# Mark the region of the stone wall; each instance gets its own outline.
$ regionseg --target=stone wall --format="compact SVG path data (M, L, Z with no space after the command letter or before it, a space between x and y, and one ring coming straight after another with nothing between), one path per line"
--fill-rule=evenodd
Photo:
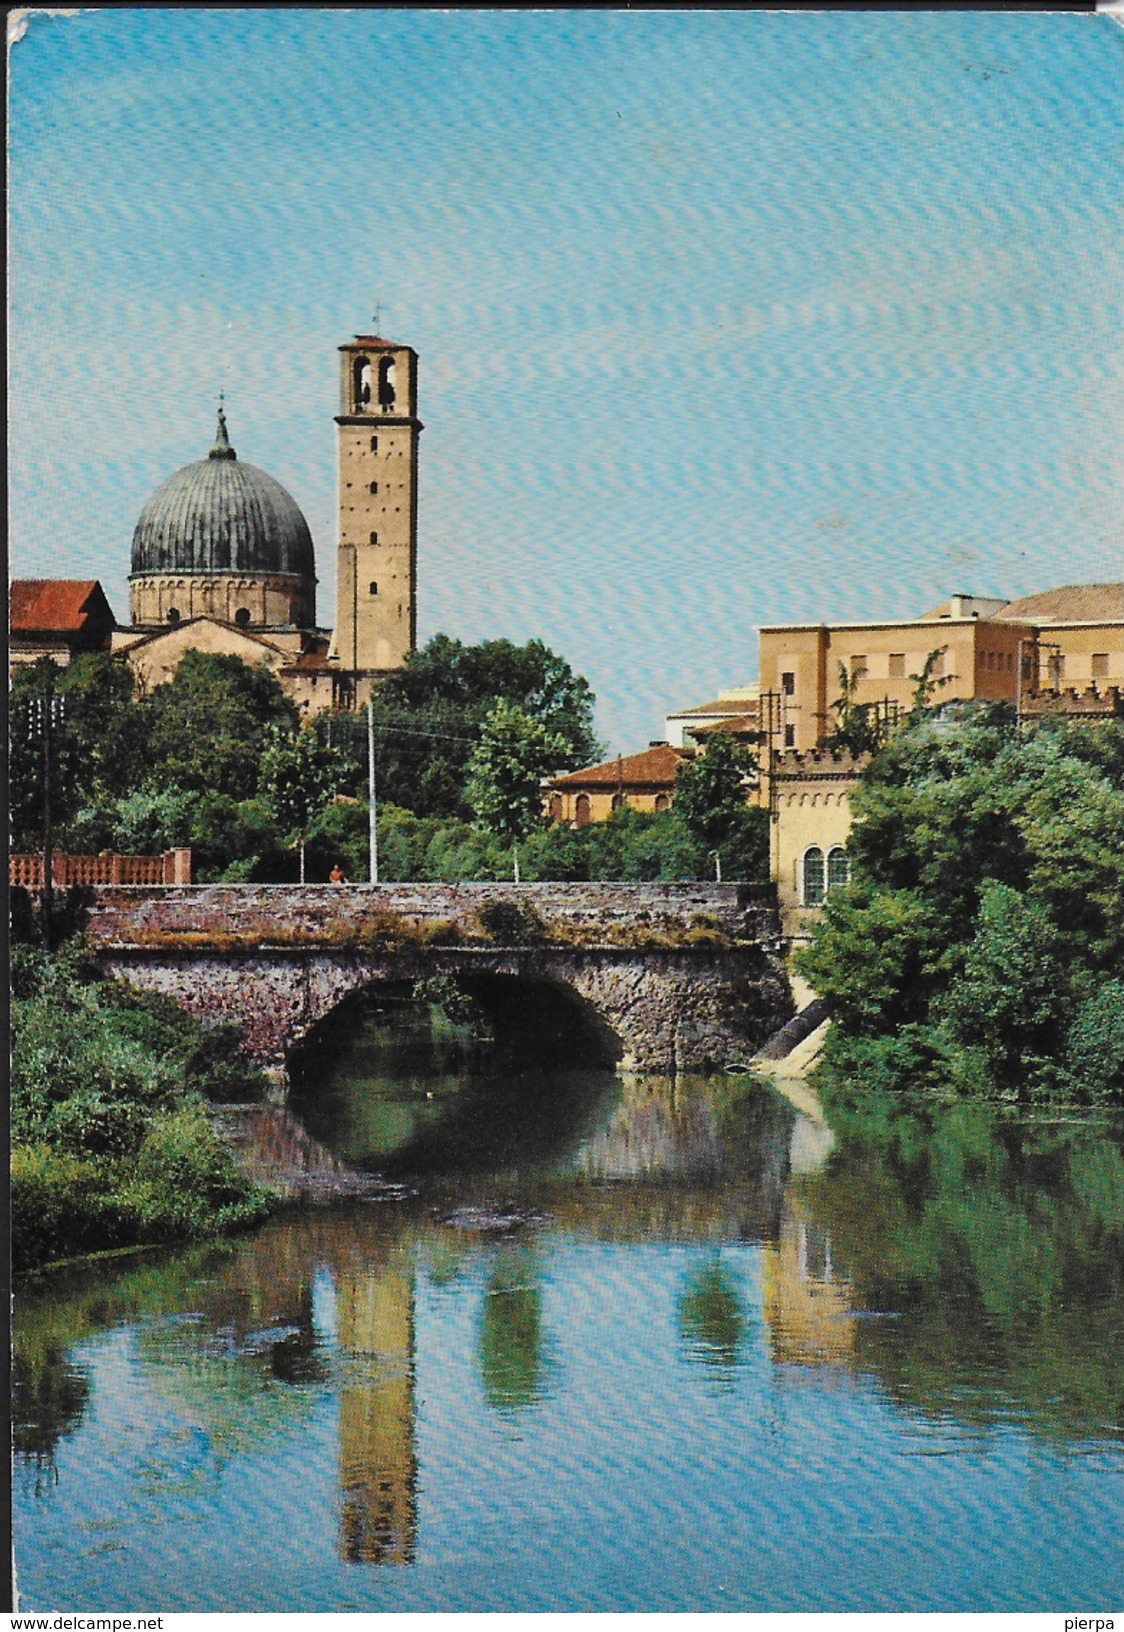
M184 889L106 888L97 890L90 912L89 935L96 944L151 945L190 939L189 944L233 950L235 946L290 945L348 946L389 939L429 939L446 931L462 940L494 943L503 936L487 930L480 914L502 902L526 912L528 929L537 921L547 938L573 945L642 947L660 939L677 944L710 932L734 941L756 943L775 937L779 929L772 887L709 883L661 884L393 884L374 886L209 885ZM520 944L532 944L534 934L515 937Z

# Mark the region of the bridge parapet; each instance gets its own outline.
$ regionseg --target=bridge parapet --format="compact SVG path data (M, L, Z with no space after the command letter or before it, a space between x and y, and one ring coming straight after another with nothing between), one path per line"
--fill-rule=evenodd
M599 884L578 882L521 885L402 883L374 886L209 885L182 888L104 887L94 891L88 924L88 936L98 946L236 951L264 947L353 948L456 945L556 946L647 951L771 943L780 932L772 886L706 883Z

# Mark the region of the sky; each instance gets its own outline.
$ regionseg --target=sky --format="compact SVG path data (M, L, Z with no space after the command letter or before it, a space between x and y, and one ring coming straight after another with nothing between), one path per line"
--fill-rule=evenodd
M220 389L237 453L283 482L306 514L317 548L320 623L335 621L337 345L372 328L420 353L419 637L544 639L592 683L600 732L615 753L664 735L664 716L756 678L756 630L761 624L916 617L957 592L1015 597L1062 584L1124 578L1124 217L1124 28L1110 15L1021 13L93 9L31 16L10 51L10 569L13 577L98 577L124 620L132 527L155 487L210 448Z

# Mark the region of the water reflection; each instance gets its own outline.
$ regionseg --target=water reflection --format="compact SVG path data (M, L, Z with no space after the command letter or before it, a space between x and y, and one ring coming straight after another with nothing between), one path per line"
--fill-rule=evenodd
M750 1328L748 1311L734 1276L717 1255L692 1271L679 1301L678 1316L681 1335L689 1358L709 1368L717 1385L724 1389L732 1388L735 1369L743 1357Z
M838 1365L850 1362L854 1357L855 1293L849 1281L839 1276L833 1257L830 1232L802 1205L790 1187L785 1199L777 1239L765 1245L763 1257L763 1313L769 1329L771 1358L779 1365Z
M461 1088L397 1149L440 1158L402 1202L294 1209L248 1240L117 1268L71 1270L20 1298L15 1360L16 1457L30 1472L28 1499L44 1523L57 1501L81 1506L91 1444L107 1455L103 1415L130 1401L128 1422L115 1444L112 1489L89 1497L92 1524L107 1499L137 1513L137 1569L143 1568L140 1520L238 1526L247 1467L297 1466L299 1511L263 1487L262 1555L281 1560L285 1526L312 1527L320 1566L406 1578L449 1530L486 1444L491 1479L504 1454L491 1432L566 1475L550 1487L563 1526L620 1535L588 1446L603 1399L619 1399L630 1434L652 1419L639 1465L659 1468L668 1502L704 1502L706 1483L739 1443L754 1452L731 1471L731 1488L771 1512L778 1482L831 1439L842 1476L872 1481L850 1497L877 1508L886 1471L920 1425L956 1422L974 1431L1004 1424L1068 1448L1118 1441L1123 1373L1116 1337L1124 1304L1124 1171L1119 1124L1020 1122L983 1107L909 1107L874 1100L819 1127L754 1082L564 1074L509 1079L509 1097ZM801 1422L775 1468L758 1431L786 1383L807 1399L824 1387L857 1400L810 1441ZM470 1106L477 1153L517 1100L533 1134L519 1153L497 1133L501 1162L454 1167ZM891 1452L872 1457L870 1436L888 1435L879 1402L897 1416ZM25 1515L21 1547L35 1575L35 1527ZM979 1471L979 1498L991 1500L996 1463ZM698 1471L694 1444L713 1432L707 1471ZM470 1548L486 1563L490 1541L485 1526Z
M413 1279L391 1251L363 1259L349 1253L334 1265L338 1315L338 1351L342 1368L339 1411L340 1553L345 1561L387 1565L407 1564L414 1556L417 1521L416 1495L417 1465L414 1443L415 1380Z
M514 1413L534 1405L544 1396L546 1363L542 1289L539 1283L539 1262L533 1249L523 1246L500 1249L484 1290L479 1323L478 1358L484 1396L490 1406L503 1413Z

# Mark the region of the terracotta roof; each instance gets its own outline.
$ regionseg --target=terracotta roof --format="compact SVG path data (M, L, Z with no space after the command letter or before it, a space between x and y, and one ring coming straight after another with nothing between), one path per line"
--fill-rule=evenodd
M375 335L356 335L353 341L339 347L340 350L354 349L355 345L374 348L391 349L403 349L396 343Z
M636 787L669 787L673 784L680 765L690 760L689 754L661 743L640 753L615 759L550 780L547 786L553 789Z
M667 717L675 719L699 715L719 715L728 717L740 713L744 713L748 706L756 701L756 698L743 696L735 698L718 698L696 706L675 710Z
M1065 586L1009 602L997 615L999 619L1030 622L1045 621L1062 623L1119 621L1124 619L1124 583L1109 583Z
M10 625L14 633L50 632L77 633L82 631L89 616L103 607L90 602L99 602L108 610L99 581L38 580L17 580L10 584Z
M734 735L748 735L757 736L761 734L760 718L758 713L724 717L708 723L689 728L689 734L694 737L712 736L727 733Z

